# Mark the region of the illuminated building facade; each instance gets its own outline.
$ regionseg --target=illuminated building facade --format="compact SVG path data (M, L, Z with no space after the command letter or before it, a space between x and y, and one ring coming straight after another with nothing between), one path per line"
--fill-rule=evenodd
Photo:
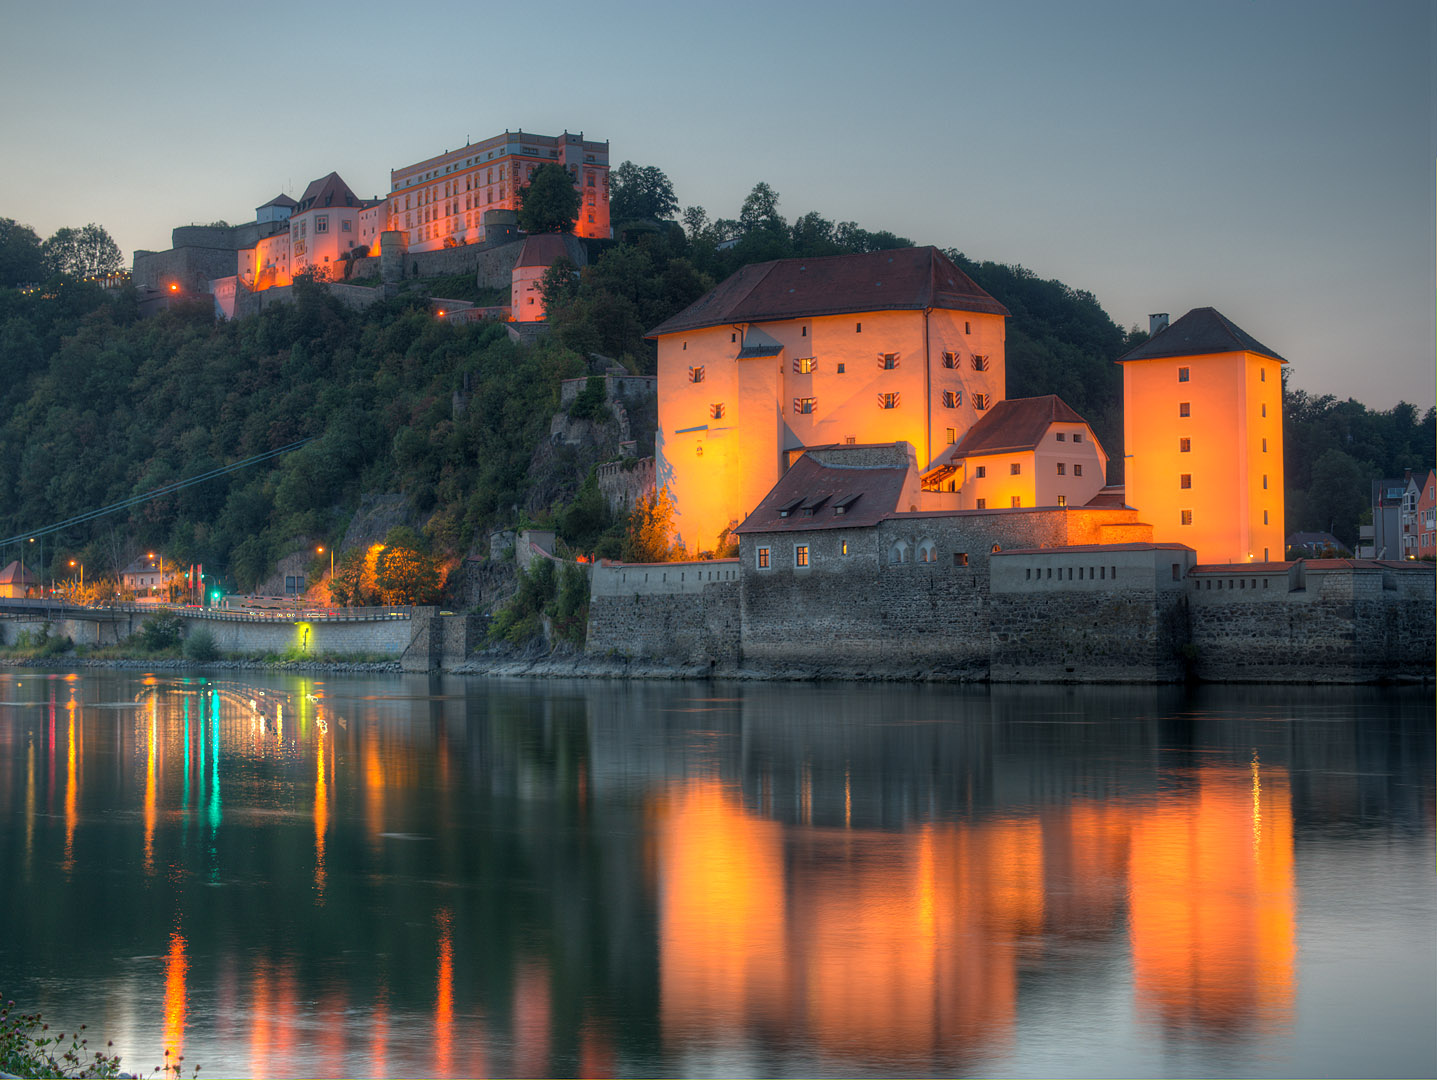
M1036 507L1082 507L1099 494L1105 483L1107 456L1087 422L1056 395L1000 401L975 423L946 457L924 477L925 489L956 493L960 499L954 509L973 510Z
M542 279L548 268L561 258L568 258L576 265L583 265L582 251L571 251L572 238L557 234L541 234L528 237L524 242L511 274L511 319L516 322L534 322L544 320L546 316L542 290Z
M609 143L585 140L582 133L554 137L522 132L507 132L392 171L386 229L405 232L409 251L426 251L486 240L482 213L497 209L518 211L517 189L523 187L540 164L559 164L569 172L583 199L574 231L579 237L609 238Z
M1005 309L934 247L808 259L789 259L747 266L648 335L657 340L659 404L657 483L673 497L676 539L695 552L714 548L721 532L746 518L805 446L908 442L925 471L1005 396Z
M333 172L310 183L298 202L281 195L256 210L257 220L286 226L258 239L252 246L237 250L237 279L253 292L291 284L295 275L310 268L328 274L336 272L340 262L361 245L373 245L382 202L360 200L338 174ZM371 238L366 239L366 226Z
M1267 562L1284 558L1284 477L1281 382L1282 357L1241 330L1213 308L1197 308L1157 332L1144 343L1118 359L1123 369L1127 504L1138 508L1153 527L1154 541L1182 543L1196 550L1199 563Z

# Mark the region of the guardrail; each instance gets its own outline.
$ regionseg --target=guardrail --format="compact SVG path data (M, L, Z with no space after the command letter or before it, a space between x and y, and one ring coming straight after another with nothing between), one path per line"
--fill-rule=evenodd
M0 599L0 613L43 615L53 618L73 617L94 619L121 615L171 613L188 617L226 621L288 623L301 622L345 622L376 621L413 618L413 607L399 606L379 608L297 608L281 610L247 610L167 604L118 603L99 605L78 605L50 599Z

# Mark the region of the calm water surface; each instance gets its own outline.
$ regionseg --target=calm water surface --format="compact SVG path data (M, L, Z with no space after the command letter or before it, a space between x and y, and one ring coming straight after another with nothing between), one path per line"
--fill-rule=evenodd
M427 678L182 677L125 673L0 675L0 990L64 1025L87 1023L139 1070L159 1064L166 1049L213 1076L957 1074L1419 1076L1437 1075L1437 887L1434 883L1434 707L1429 689L1037 688L516 682Z

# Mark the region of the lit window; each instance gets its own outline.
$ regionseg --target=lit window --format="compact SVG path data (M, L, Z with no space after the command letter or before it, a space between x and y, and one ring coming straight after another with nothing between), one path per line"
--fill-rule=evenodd
M1057 505L1060 507L1066 507L1066 496L1061 494L1057 496Z
M705 367L702 365L688 367L690 383L699 383L704 381L705 375Z
M712 419L720 419L724 417L725 409L723 403L712 403L709 408L709 414Z
M759 569L766 569L770 567L770 548L766 547L759 547L757 550L757 565Z
M794 414L812 414L815 409L816 398L810 397L793 398Z
M1190 447L1191 441L1189 438L1181 438L1179 441L1180 445L1179 448L1181 453L1186 453L1190 452L1191 446Z
M878 368L886 370L892 370L897 368L899 363L899 353L886 353L878 355Z
M795 545L795 567L807 567L809 564L809 549L807 545Z
M953 566L968 566L968 554L965 552L955 552L953 555Z
M816 363L816 357L796 357L793 361L793 371L797 374L810 374L814 372Z
M973 370L981 372L989 370L989 357L986 355L980 355L974 354L971 360Z
M1061 476L1066 474L1066 468L1065 463L1060 462L1056 464L1057 475Z
M1193 514L1192 510L1180 510L1180 516L1181 524L1185 526L1190 526L1193 522Z
M989 402L989 395L985 393L974 393L971 397L973 407L978 410L985 410Z
M1013 462L1015 463L1010 463L1010 475L1021 475L1021 463Z
M1075 463L1073 467L1073 476L1083 476L1082 465Z
M962 390L944 390L941 395L942 405L947 408L956 408L962 404Z
M976 499L976 509L981 510L986 509L986 499L982 498Z
M849 542L845 539L840 542L840 554L845 556L849 554Z
M898 407L900 398L900 392L893 392L891 393L881 393L877 395L878 404L881 409L889 410Z
M950 351L944 351L942 354L942 367L949 369L955 369L958 365L958 354Z
M1011 504L1012 508L1020 508L1021 504L1021 497L1016 495L1011 497Z
M975 466L974 473L975 478L985 478L986 474L986 466L980 466Z
M1180 367L1178 370L1178 382L1186 382L1190 381L1190 369L1187 367Z
M1180 474L1180 489L1191 489L1191 474Z
M1190 402L1179 402L1179 413L1180 417L1190 417Z
M949 446L956 442L956 429L951 427L945 428L946 442Z

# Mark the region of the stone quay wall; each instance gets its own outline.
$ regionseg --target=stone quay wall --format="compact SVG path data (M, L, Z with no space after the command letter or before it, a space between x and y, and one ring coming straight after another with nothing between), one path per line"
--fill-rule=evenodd
M1281 682L1290 681L1343 683L1432 676L1437 643L1437 603L1434 599L1434 571L1431 565L1401 564L1317 567L1296 563L1292 572L1240 572L1223 568L1203 569L1192 575L1189 584L1190 635L1196 675L1203 680Z
M594 657L650 660L731 670L739 661L740 620L739 603L739 571L736 559L682 563L624 564L602 560L592 567L586 653Z

